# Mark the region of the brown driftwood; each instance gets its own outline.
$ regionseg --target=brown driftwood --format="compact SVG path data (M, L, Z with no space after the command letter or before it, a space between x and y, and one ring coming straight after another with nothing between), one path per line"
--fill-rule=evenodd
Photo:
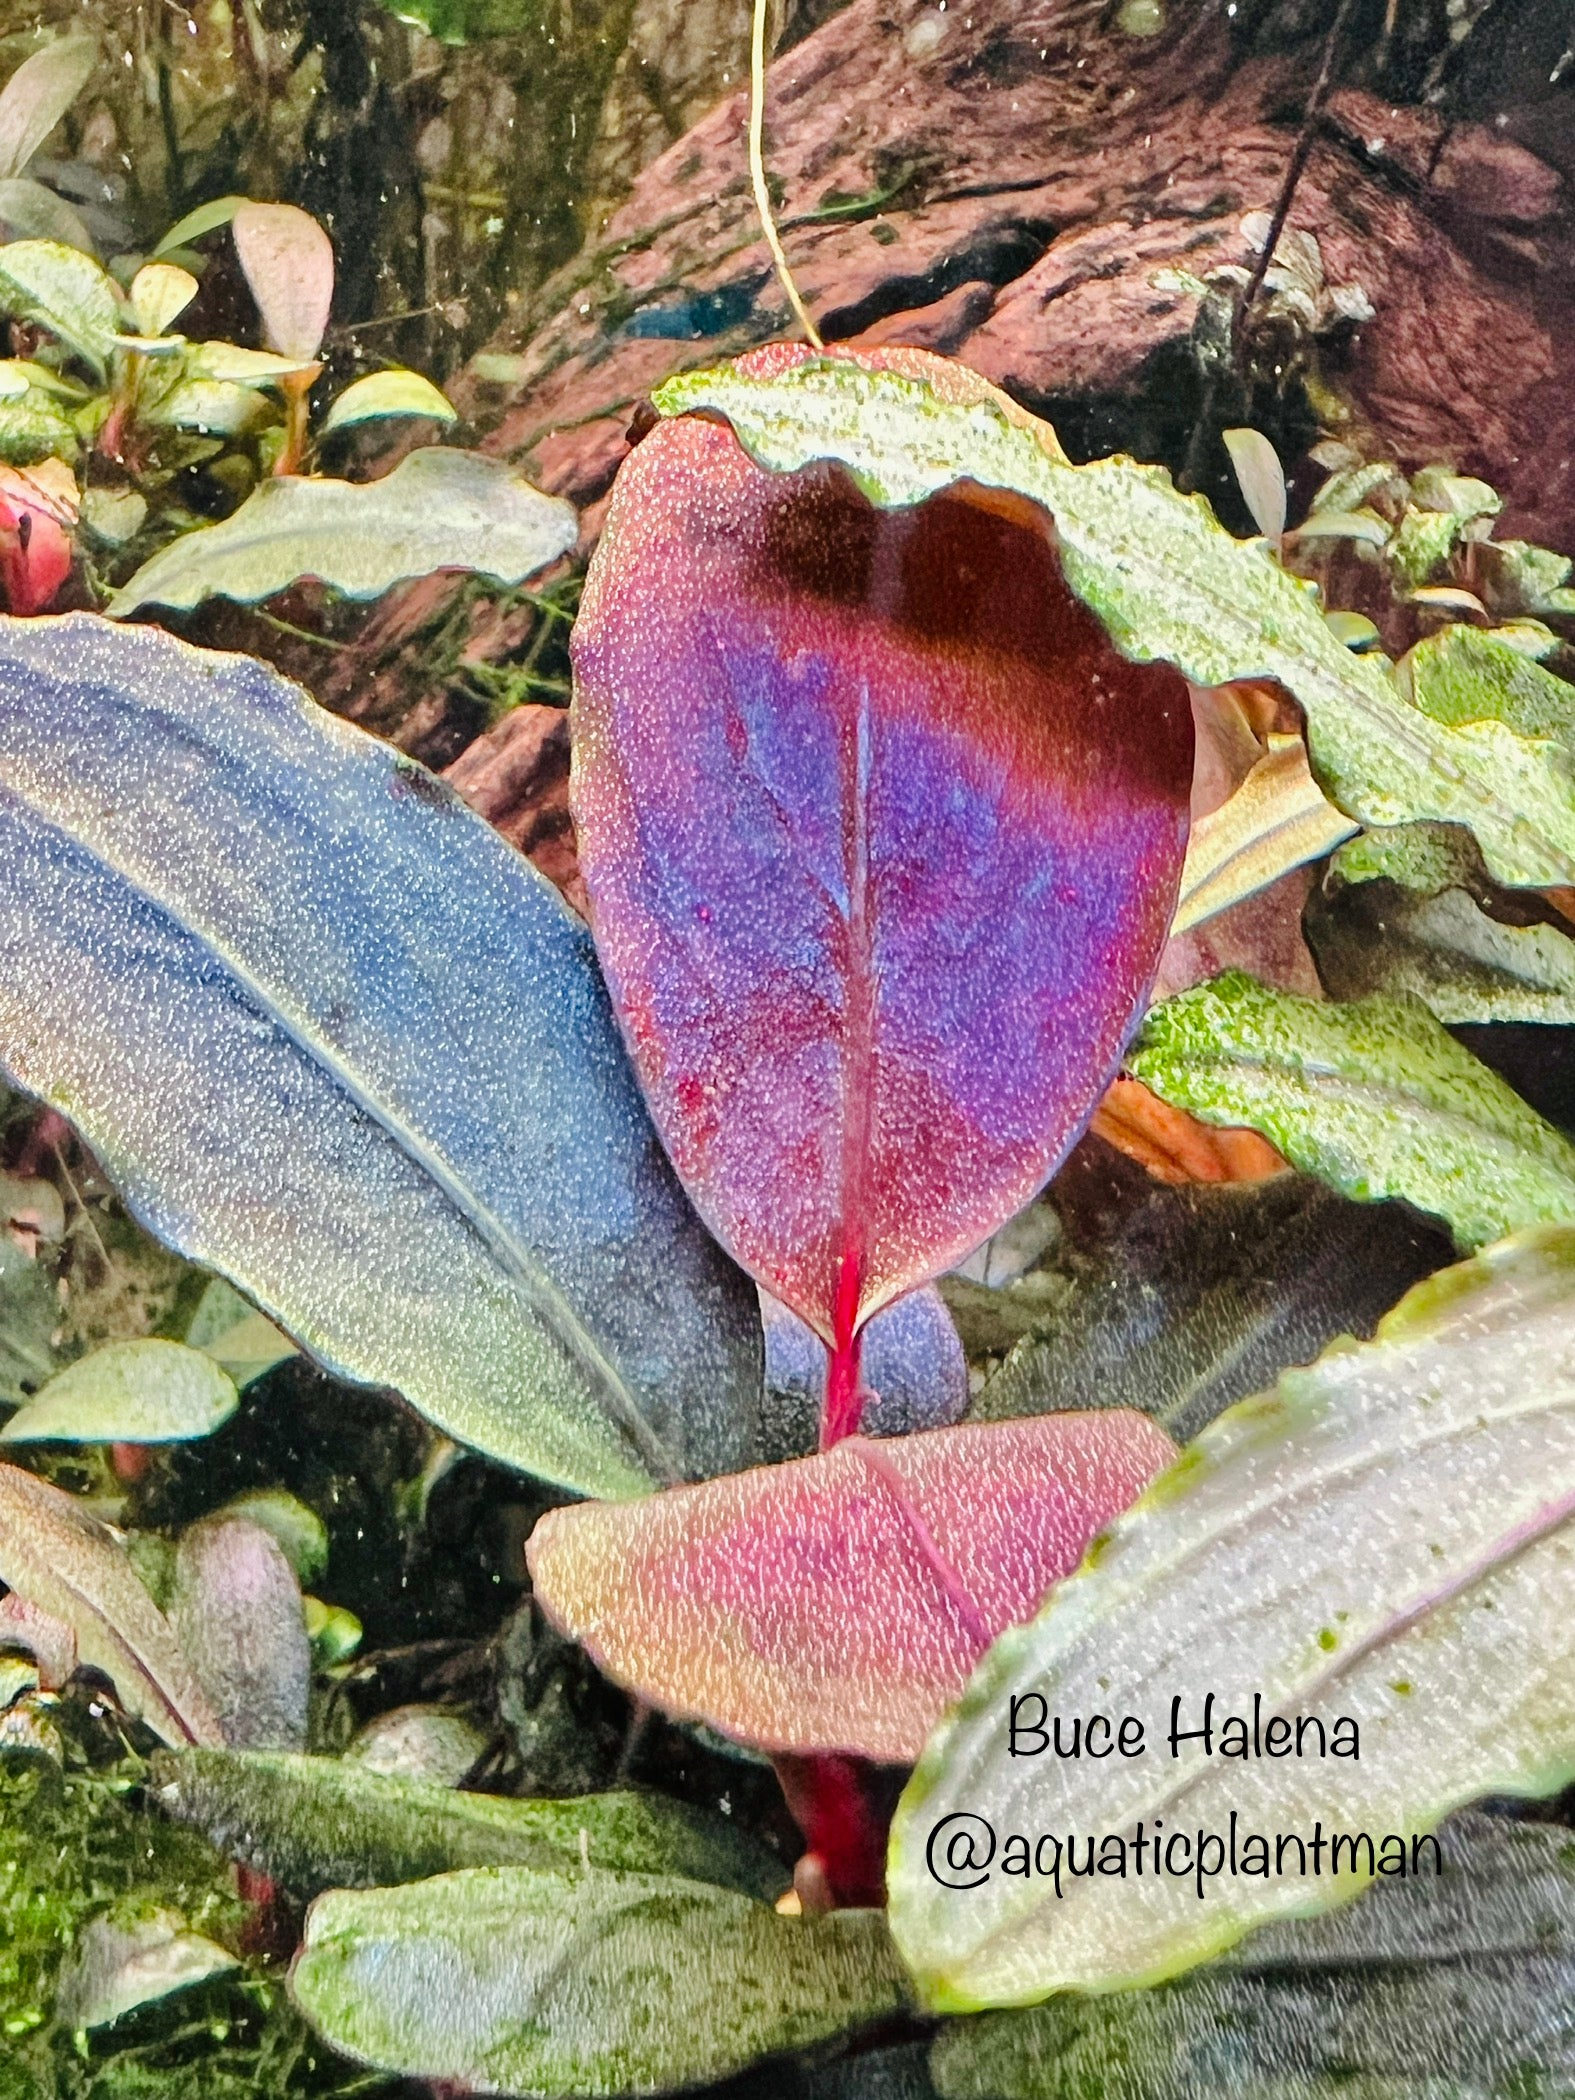
M771 68L769 153L785 242L799 282L827 340L907 340L957 355L1054 420L1087 451L1127 435L1120 410L1183 364L1199 301L1165 285L1161 273L1252 262L1240 221L1275 202L1319 47L1237 63L1223 10L1173 9L1179 27L1151 40L1122 35L1094 0L978 0L857 0ZM1288 223L1318 239L1329 283L1359 283L1377 311L1349 345L1337 377L1375 443L1407 465L1444 457L1493 481L1509 499L1509 529L1556 544L1575 544L1575 482L1555 432L1575 374L1568 278L1573 226L1560 174L1503 134L1345 89L1328 106ZM602 496L622 454L629 410L666 373L782 332L789 325L748 198L742 93L724 103L646 170L598 243L547 288L506 387L473 373L462 397L497 449L584 505ZM678 325L695 294L713 294L711 314L745 316L710 341L650 337L641 328Z

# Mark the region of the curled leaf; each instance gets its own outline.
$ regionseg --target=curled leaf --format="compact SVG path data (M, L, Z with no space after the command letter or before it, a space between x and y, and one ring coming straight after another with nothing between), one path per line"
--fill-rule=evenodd
M1575 882L1575 796L1565 753L1494 720L1445 727L1404 704L1382 662L1345 649L1330 632L1311 593L1259 547L1232 539L1199 499L1179 495L1164 470L1117 458L1067 466L988 401L946 401L917 371L869 371L842 354L795 354L770 367L738 365L676 375L655 392L656 406L665 416L702 411L727 418L754 460L788 473L817 460L840 462L872 502L907 507L963 480L1028 497L1053 516L1063 572L1072 591L1096 613L1118 648L1135 660L1171 662L1200 687L1253 676L1282 682L1305 709L1313 773L1334 804L1364 824L1393 824L1427 817L1474 828L1495 878L1513 886ZM1391 528L1375 514L1353 520L1317 514L1300 530L1338 528L1383 541Z
M1171 933L1178 935L1267 886L1297 866L1324 857L1359 828L1328 801L1311 776L1302 737L1270 733L1265 752L1228 800L1193 823Z
M167 1621L152 1602L119 1539L63 1492L12 1465L0 1465L0 1578L30 1603L73 1628L81 1660L109 1675L124 1703L169 1742L219 1743L219 1722Z
M381 417L427 417L446 423L455 421L458 413L440 389L419 373L398 368L368 374L353 382L334 401L321 427L324 435L353 424Z

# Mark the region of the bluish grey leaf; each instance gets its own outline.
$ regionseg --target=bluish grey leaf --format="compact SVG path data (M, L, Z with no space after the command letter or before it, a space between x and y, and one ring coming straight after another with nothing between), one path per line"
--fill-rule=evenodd
M944 1302L932 1285L909 1293L875 1315L865 1329L861 1376L869 1395L860 1426L864 1434L883 1438L946 1426L960 1419L968 1403L968 1369L960 1338ZM823 1342L781 1302L762 1290L760 1300L765 1336L768 1421L762 1457L770 1463L814 1451L826 1386L827 1352Z
M234 1282L337 1374L395 1388L456 1439L585 1494L630 1495L672 1475L704 1476L747 1461L756 1431L761 1347L753 1291L710 1241L681 1194L651 1129L613 1025L586 931L536 872L423 769L324 713L264 665L192 649L159 631L71 616L0 622L0 1064L74 1120L151 1232Z

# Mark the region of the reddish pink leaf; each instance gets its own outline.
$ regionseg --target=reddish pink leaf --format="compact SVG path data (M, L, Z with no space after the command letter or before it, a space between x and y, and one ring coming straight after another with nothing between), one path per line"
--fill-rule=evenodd
M79 494L72 470L60 460L48 459L24 469L0 465L0 580L8 609L23 616L46 609L71 571L73 530L79 506Z
M617 1681L659 1706L775 1752L844 1751L887 1762L913 1762L942 1710L959 1695L981 1653L1005 1627L1030 1616L1052 1584L1076 1566L1089 1542L1175 1454L1171 1440L1143 1415L1115 1409L961 1426L878 1443L858 1436L819 1456L729 1476L629 1503L586 1503L549 1511L536 1526L526 1553L540 1604Z
M729 1250L835 1350L823 1442L857 1424L856 1332L875 1310L961 1259L1041 1186L1087 1121L1141 1009L1171 917L1187 829L1193 730L1185 685L1170 668L1126 663L1061 580L1048 520L1020 499L956 490L903 513L877 511L831 466L779 477L753 465L725 426L689 417L655 427L621 469L576 628L573 808L600 956L655 1122L700 1212ZM985 384L942 360L926 359L951 392ZM743 363L770 372L794 355L780 346Z

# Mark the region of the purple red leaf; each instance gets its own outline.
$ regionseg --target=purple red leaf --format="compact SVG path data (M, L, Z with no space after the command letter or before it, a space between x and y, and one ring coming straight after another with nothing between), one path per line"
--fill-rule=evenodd
M753 465L726 426L691 416L656 426L622 467L575 631L573 807L602 965L657 1128L702 1216L731 1252L833 1349L823 1444L858 1426L857 1335L873 1312L965 1256L1048 1179L1113 1074L1156 967L1180 877L1191 779L1192 729L1185 684L1169 667L1127 663L1062 581L1048 519L1019 498L955 489L906 511L879 511L829 464L780 477ZM768 374L799 354L780 345L743 364ZM932 358L950 393L983 381Z

